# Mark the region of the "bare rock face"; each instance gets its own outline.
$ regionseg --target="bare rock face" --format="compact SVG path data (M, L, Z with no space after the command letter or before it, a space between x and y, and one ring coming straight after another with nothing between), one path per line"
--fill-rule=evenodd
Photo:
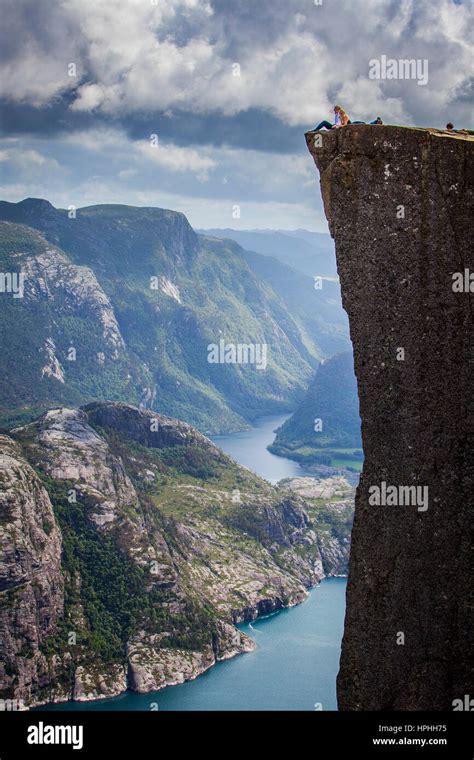
M247 636L232 625L220 620L216 627L212 642L201 651L190 651L177 648L169 649L161 647L160 636L146 635L142 630L128 643L128 670L129 688L138 693L157 691L167 686L179 684L189 680L193 680L219 661L229 659L239 654L252 651L256 648L255 643Z
M205 436L188 424L149 410L140 409L124 403L109 403L97 402L85 406L84 410L92 424L106 428L111 428L119 433L127 439L151 448L163 448L175 445L188 445L193 444L203 447L217 458L222 458L219 449Z
M116 696L127 689L127 675L124 666L120 664L112 664L107 668L85 668L81 665L75 669L72 695L73 701L83 702L97 699L98 698L108 698Z
M139 639L130 642L128 653L129 683L131 690L141 694L153 691L157 691L165 687L180 684L186 681L193 680L215 664L215 659L210 645L203 651L193 651L177 649L167 649L156 646L146 640Z
M48 244L39 234L29 230L29 235L44 243L44 249L33 256L25 256L22 263L22 269L25 279L24 294L26 301L31 307L35 302L54 301L57 315L76 313L82 309L91 322L98 324L111 358L116 360L124 350L125 346L111 303L99 284L93 271L89 267L72 264L61 250ZM0 226L10 226L15 232L23 228L0 222Z
M64 584L61 569L61 536L55 520L49 496L33 469L23 457L19 448L9 437L1 435L0 440L0 546L0 687L10 698L27 701L49 678L47 661L40 649L43 640L54 633L63 611Z
M359 393L365 463L356 498L345 628L338 685L339 707L344 710L452 710L452 701L472 692L472 573L469 524L474 488L472 444L467 443L472 424L472 306L468 271L472 264L472 220L474 216L474 136L396 127L353 125L341 130L306 134L308 147L321 174L321 189L330 230L335 242L344 306L349 315Z
M217 662L251 650L256 646L235 624L301 602L325 574L318 545L318 535L299 495L276 489L230 459L208 439L186 423L120 403L101 402L80 409L56 408L0 437L0 655L0 698L22 700L24 707L66 700L86 701L118 695L128 688L142 693L195 678ZM97 616L101 622L97 636Z
M279 483L291 492L307 500L306 508L311 519L321 561L322 571L325 576L347 576L349 563L350 541L354 507L355 488L344 477L336 476L331 478L319 479L308 477L301 477L284 480Z

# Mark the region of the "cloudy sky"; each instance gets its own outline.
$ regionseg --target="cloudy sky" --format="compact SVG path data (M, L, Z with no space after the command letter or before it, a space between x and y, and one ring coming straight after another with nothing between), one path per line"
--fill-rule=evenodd
M474 13L472 0L189 0L2 0L3 21L0 36L0 198L14 202L29 196L44 197L57 206L121 203L158 206L183 211L195 227L273 228L326 230L315 171L305 147L303 133L324 117L330 119L333 103L340 102L354 119L371 119L380 114L386 122L441 127L450 119L457 126L472 127L474 86L472 36ZM414 80L370 79L369 60L394 57L428 60L429 80L425 87ZM240 221L232 217L234 205L242 207Z

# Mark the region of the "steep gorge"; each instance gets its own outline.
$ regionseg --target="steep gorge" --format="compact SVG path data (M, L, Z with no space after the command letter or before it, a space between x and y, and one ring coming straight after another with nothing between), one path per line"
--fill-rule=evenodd
M299 487L274 487L232 460L203 435L186 423L121 403L95 402L80 409L54 408L34 421L0 436L0 700L19 700L25 707L65 700L85 701L117 695L128 689L142 694L195 678L215 663L253 649L256 644L234 625L301 602L322 577L346 572L352 510L352 491L337 482L324 492L299 496Z
M355 125L326 133L306 133L307 146L321 175L321 189L330 231L334 239L344 307L349 317L359 395L365 463L357 492L347 597L347 610L338 685L339 708L345 710L453 710L453 701L472 692L472 553L470 535L473 487L472 406L472 305L469 278L472 262L472 221L474 217L474 135L400 127ZM402 505L402 488L421 487L428 496L427 504ZM375 505L373 494L385 484L395 486L399 504ZM466 285L460 291L453 280L456 272Z

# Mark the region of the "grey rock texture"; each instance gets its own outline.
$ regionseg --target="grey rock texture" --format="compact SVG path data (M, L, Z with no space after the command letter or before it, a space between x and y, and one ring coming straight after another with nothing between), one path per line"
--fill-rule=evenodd
M82 309L90 321L98 324L111 357L116 360L120 353L124 351L125 346L111 303L99 284L91 268L86 266L78 266L70 262L60 249L46 244L45 249L35 256L25 257L22 263L22 271L25 277L25 297L30 303L43 300L54 301L56 313L70 314ZM9 225L15 230L22 229L16 226Z
M151 448L164 448L175 445L195 444L205 448L217 458L222 458L221 452L210 440L188 424L149 410L139 409L124 403L105 404L98 402L87 405L84 409L93 425L106 428L111 427L127 439Z
M301 602L328 571L323 566L323 540L309 511L313 505L294 492L273 487L230 459L202 434L185 423L122 403L102 402L81 409L57 408L0 438L0 698L23 700L25 707L67 700L84 701L115 696L128 689L144 693L195 678L219 661L253 650L256 644L234 625Z
M474 217L474 135L450 135L436 130L356 125L326 133L306 135L308 147L320 172L322 195L331 233L334 238L344 306L349 316L359 391L365 465L357 492L347 599L347 610L338 685L339 707L344 710L452 710L452 701L473 692L472 629L472 575L470 529L474 488L472 447L468 441L472 428L472 294L452 291L453 274L472 267L472 221ZM369 504L369 489L384 482L397 486L428 486L428 509L420 512L416 506L377 506Z
M280 486L305 499L307 515L309 515L316 538L323 570L326 577L348 575L350 544L354 507L355 488L343 477L333 477L319 480L311 477L300 477L285 480L280 482Z
M61 535L56 523L49 495L31 466L23 457L19 448L8 436L0 435L0 645L0 688L7 690L10 698L29 701L32 695L50 679L48 662L40 650L41 641L56 632L58 621L63 611L64 586L61 568Z

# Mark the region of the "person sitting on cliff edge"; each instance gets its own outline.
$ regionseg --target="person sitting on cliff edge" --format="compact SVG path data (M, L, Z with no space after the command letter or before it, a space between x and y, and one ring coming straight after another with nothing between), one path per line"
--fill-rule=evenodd
M334 124L332 124L326 120L321 121L320 124L312 131L318 131L324 128L328 130L333 129L339 128L345 126L351 122L347 114L341 106L335 104L334 109L335 118L334 116Z
M328 130L339 128L352 124L364 124L367 122L361 121L351 121L344 109L337 104L334 108L335 118L334 124L332 124L326 120L321 121L320 124L312 131L318 131L324 128ZM384 123L379 115L375 120L370 122L371 125L381 125Z

